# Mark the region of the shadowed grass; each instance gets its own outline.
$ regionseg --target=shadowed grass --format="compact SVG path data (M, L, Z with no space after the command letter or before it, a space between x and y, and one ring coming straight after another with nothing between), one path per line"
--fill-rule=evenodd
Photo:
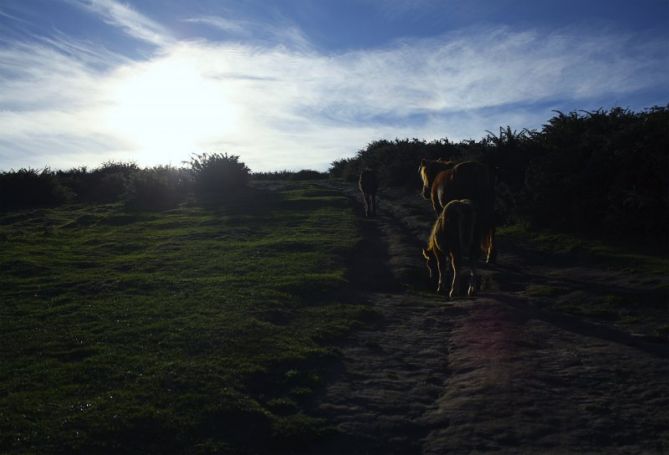
M660 250L650 251L646 250L641 251L639 247L632 244L628 245L584 237L576 235L547 230L532 231L520 225L503 226L497 230L499 234L515 240L520 240L527 243L535 250L553 255L558 258L564 256L582 255L583 259L605 263L609 266L636 272L648 273L656 275L665 275L669 273L669 262L664 251Z
M548 308L595 321L614 325L633 333L660 339L664 341L669 340L669 287L666 280L669 275L669 260L659 252L642 251L629 245L613 244L594 239L587 239L567 234L548 231L530 231L518 225L499 228L500 236L511 240L516 251L523 251L528 263L540 265L563 265L563 269L556 269L546 278L551 284L529 283L524 292L535 301ZM565 270L571 267L596 270L597 280L590 281L575 274L565 275Z
M364 306L341 303L338 290L345 284L345 262L358 236L347 199L314 183L294 183L270 193L255 194L246 206L232 203L204 208L186 205L163 213L126 212L120 205L74 206L7 214L0 218L0 355L0 451L10 453L41 452L91 453L146 452L240 453L298 446L326 430L322 421L308 415L308 402L323 384L323 375L337 357L328 342L359 324L366 314Z

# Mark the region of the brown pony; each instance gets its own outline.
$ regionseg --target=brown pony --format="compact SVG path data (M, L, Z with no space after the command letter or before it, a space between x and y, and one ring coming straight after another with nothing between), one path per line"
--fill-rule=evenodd
M468 161L457 163L451 161L422 159L419 169L419 173L423 184L421 195L426 199L430 198L436 214L452 200L467 198L477 205L478 219L477 229L480 231L477 236L481 239L481 249L486 256L486 262L494 262L496 257L495 243L494 239L495 235L494 204L495 199L494 180L487 166L475 161Z
M427 264L431 279L434 275L434 265L436 261L438 277L438 285L437 292L442 292L444 277L447 267L447 262L449 260L453 275L449 295L451 299L459 292L459 273L465 256L469 259L470 273L468 296L474 296L476 285L476 262L479 256L479 241L476 228L477 220L476 206L471 200L464 199L450 201L444 208L434 224L426 247L422 252Z
M371 215L376 215L376 194L378 186L376 174L373 170L366 168L360 174L358 185L363 196L365 207L365 215L369 217Z

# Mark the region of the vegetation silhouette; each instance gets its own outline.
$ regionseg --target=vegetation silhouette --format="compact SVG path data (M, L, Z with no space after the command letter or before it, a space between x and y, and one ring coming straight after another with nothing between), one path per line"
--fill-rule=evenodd
M235 190L247 187L250 175L249 168L234 155L216 153L195 155L186 163L190 167L178 168L170 166L158 166L142 169L135 163L109 161L90 171L86 166L53 172L48 167L40 171L28 168L0 173L0 210L5 211L20 209L57 206L64 203L97 204L123 203L127 209L144 210L163 210L173 208L193 194L202 200L211 201L228 200L239 195Z
M280 171L260 172L252 172L252 180L286 180L297 181L320 180L329 178L329 174L326 172L321 172L310 169L303 169L305 170L294 171L284 170Z
M636 242L647 241L666 250L669 246L666 228L669 222L669 104L637 112L619 107L591 112L556 113L539 131L528 130L514 131L509 127L501 128L498 135L488 132L487 136L478 141L469 140L454 143L446 139L428 142L416 139L379 140L371 143L353 157L334 161L329 169L332 176L354 181L362 168L371 167L377 169L380 182L387 187L415 188L418 181L414 173L423 158L458 161L475 160L488 165L496 174L496 190L495 213L498 225L519 223L538 228L547 228L609 239L623 239Z
M37 207L54 206L66 201L68 197L67 190L61 183L54 172L47 167L40 171L28 168L23 168L16 171L0 173L0 211Z
M130 176L125 193L125 203L128 208L143 210L168 209L176 206L185 199L192 183L192 176L187 170L174 168L169 166L159 166L134 173Z
M243 162L239 161L239 156L233 155L217 153L209 154L192 154L190 161L186 162L190 167L193 179L193 189L198 197L210 201L214 200L229 199L235 196L235 190L246 188L248 184L250 175L250 170Z

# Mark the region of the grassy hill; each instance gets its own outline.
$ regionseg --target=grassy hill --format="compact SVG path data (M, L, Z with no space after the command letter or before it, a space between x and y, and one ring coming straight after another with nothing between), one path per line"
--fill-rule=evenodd
M0 216L0 350L0 451L4 453L39 453L170 452L221 453L287 447L326 431L323 421L309 416L307 404L322 384L322 376L337 359L331 341L354 327L368 312L363 304L345 303L340 290L346 282L346 263L358 235L350 203L342 194L313 183L290 182L265 190L256 189L232 203L204 207L186 203L173 210L158 212L127 211L121 204L95 205L67 205L56 208L10 212Z

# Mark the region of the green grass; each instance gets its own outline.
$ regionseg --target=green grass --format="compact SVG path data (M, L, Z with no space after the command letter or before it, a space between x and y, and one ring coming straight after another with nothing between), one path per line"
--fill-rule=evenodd
M666 293L650 292L626 295L607 294L599 295L584 291L572 291L544 301L546 307L590 320L613 324L630 332L669 341L669 316Z
M513 240L514 245L535 254L540 252L543 263L556 265L555 273L550 276L559 283L563 268L556 264L564 264L566 259L571 265L580 265L600 269L603 277L610 275L610 289L605 287L605 282L590 287L585 286L575 289L568 283L553 285L530 283L525 290L526 294L536 302L548 308L590 320L614 325L631 332L669 340L669 290L665 280L669 273L669 259L660 252L653 254L630 245L613 244L594 239L588 239L565 233L550 231L532 231L518 225L499 228L499 234ZM619 281L622 277L630 282ZM630 286L633 281L636 285Z
M663 250L649 250L648 247L641 248L637 245L616 243L609 241L584 237L572 234L546 230L531 230L521 225L517 224L498 228L498 234L519 241L526 242L535 250L545 253L556 255L572 254L608 265L610 267L635 272L667 276L669 272L669 259Z
M258 194L234 205L200 207L194 203L166 212L128 212L119 206L76 206L5 214L0 217L0 453L67 453L142 452L236 453L295 446L325 431L324 422L309 415L308 402L323 385L323 377L337 357L331 341L357 326L367 313L363 305L345 304L338 290L346 284L346 260L358 236L349 202L341 195L313 183L294 183L275 191Z

